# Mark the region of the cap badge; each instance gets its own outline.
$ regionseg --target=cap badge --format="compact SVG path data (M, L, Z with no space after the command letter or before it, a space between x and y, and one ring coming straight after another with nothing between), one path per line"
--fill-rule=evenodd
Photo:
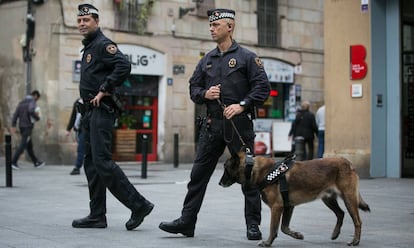
M88 7L84 7L80 10L85 13L89 13L89 8Z

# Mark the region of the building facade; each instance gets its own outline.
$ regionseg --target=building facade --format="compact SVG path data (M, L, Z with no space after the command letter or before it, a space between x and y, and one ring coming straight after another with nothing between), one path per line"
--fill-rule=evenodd
M89 2L97 7L100 13L100 26L104 33L118 44L120 50L130 59L132 66L131 75L118 91L127 110L125 115L120 117L117 124L119 129L125 126L135 134L133 139L114 144L115 153L120 159L129 148L133 154L130 160L141 160L143 139L147 141L148 160L170 162L174 160L174 141L178 136L179 146L179 161L191 163L196 145L195 118L204 112L189 99L188 81L199 59L216 45L211 41L206 10L213 8L230 8L236 10L235 40L262 58L272 86L273 94L263 109L258 110L258 126L269 132L277 122L285 125L294 117L295 107L302 100L310 100L313 112L324 102L323 13L323 0L302 1L226 0L206 0L202 1L184 0L93 0ZM10 124L11 115L18 102L26 93L28 81L30 88L41 90L42 96L38 103L42 110L42 120L35 126L34 137L37 151L51 164L69 164L73 162L76 143L65 136L65 129L74 100L78 97L79 67L82 46L76 23L77 7L82 1L47 0L40 4L32 4L31 11L35 19L35 34L31 46L32 61L29 69L23 58L24 35L26 31L26 19L28 1L3 1L0 5L0 20L9 24L0 26L1 37L0 42L0 71L2 111L1 122L3 136ZM121 133L114 138L120 139ZM278 144L279 140L272 142Z
M350 158L364 174L374 177L414 177L414 172L414 90L413 61L414 41L413 31L414 17L414 5L412 1L404 0L397 1L389 0L355 1L329 0L324 2L325 73L326 133L326 155L343 155Z

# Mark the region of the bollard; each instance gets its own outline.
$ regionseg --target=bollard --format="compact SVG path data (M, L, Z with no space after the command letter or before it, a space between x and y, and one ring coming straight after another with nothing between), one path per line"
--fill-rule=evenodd
M142 139L142 159L141 174L141 178L146 179L147 177L147 150L148 136L145 134L143 134Z
M179 162L179 136L176 132L174 135L174 168L178 168Z
M5 147L5 151L6 167L6 187L12 187L12 173L11 158L12 154L11 147L11 135L7 134L6 136L5 134L5 142L6 140Z
M300 136L296 136L294 141L295 143L295 148L296 160L301 161L305 160L305 152L304 137Z

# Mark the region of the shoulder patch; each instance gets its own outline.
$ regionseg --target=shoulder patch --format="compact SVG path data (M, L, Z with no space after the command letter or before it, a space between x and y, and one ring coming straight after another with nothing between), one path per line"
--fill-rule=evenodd
M117 52L117 48L116 45L112 44L111 44L106 47L106 51L111 54L115 54Z
M262 60L258 57L257 58L256 56L255 61L258 67L263 68L263 64Z

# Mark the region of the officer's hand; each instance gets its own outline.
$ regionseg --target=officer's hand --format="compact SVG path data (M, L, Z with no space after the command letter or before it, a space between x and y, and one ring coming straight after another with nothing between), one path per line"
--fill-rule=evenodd
M228 106L224 109L224 116L228 119L230 119L236 115L240 114L244 111L244 107L239 104L232 104Z
M16 132L16 128L15 127L11 127L10 129L10 133L13 134L17 133Z
M220 86L221 86L219 83L218 85L212 86L207 90L205 94L205 98L211 100L219 99L220 95Z
M110 95L109 93L104 92L100 92L89 102L94 106L99 107L101 99L105 96Z

